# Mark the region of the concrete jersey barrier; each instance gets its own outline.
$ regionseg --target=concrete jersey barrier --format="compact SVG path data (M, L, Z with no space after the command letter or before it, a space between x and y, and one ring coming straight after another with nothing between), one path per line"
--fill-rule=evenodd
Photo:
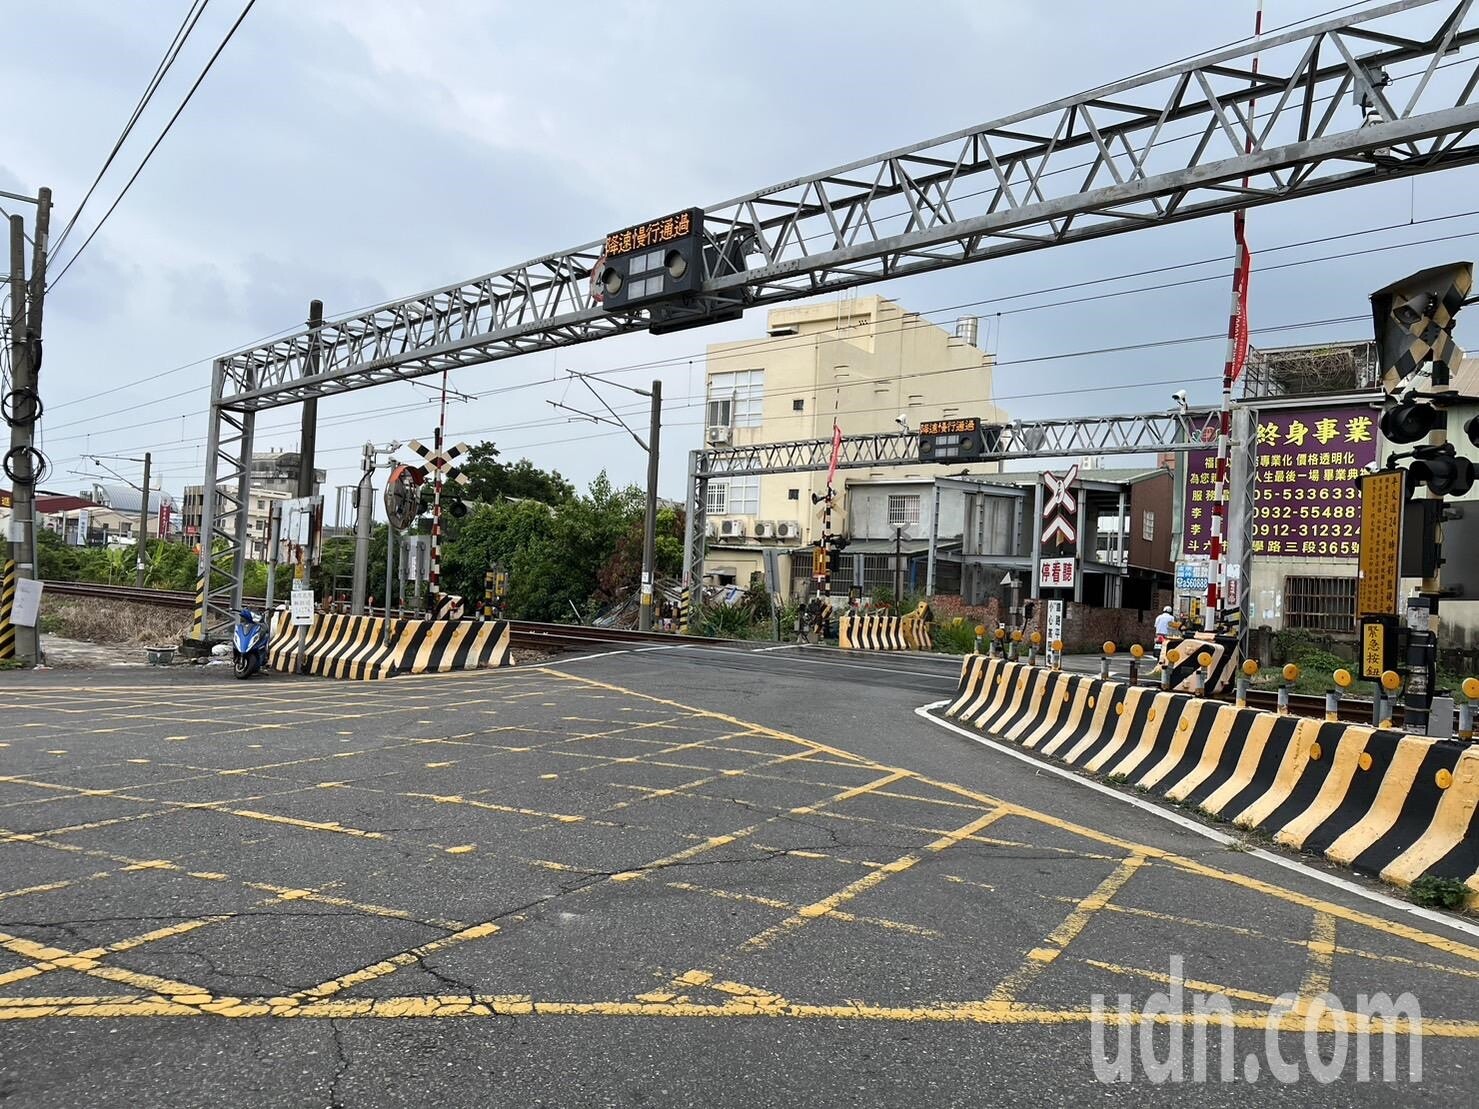
M964 659L959 685L944 714L985 732L1092 773L1141 788L1240 826L1266 832L1282 845L1320 853L1332 861L1405 887L1424 875L1456 878L1470 886L1472 905L1479 897L1479 747L1360 725L1280 715L1158 689L975 655Z
M376 617L318 613L307 629L301 671L317 676L351 680L376 680L403 674L436 673L493 668L512 665L508 621L447 620ZM289 615L285 610L274 615L267 665L280 672L298 670L297 630L291 624Z

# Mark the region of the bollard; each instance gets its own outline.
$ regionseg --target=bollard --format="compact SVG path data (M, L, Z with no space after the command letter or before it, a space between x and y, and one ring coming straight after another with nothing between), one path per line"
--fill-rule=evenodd
M1194 694L1198 696L1205 696L1211 680L1211 668L1213 661L1213 657L1209 652L1203 651L1197 657L1198 668L1195 673L1194 686Z
M994 632L994 648L998 650L1003 659L1007 659L1006 639L1005 641L1006 631L1004 625L998 625Z
M1116 652L1116 646L1113 641L1105 641L1102 645L1102 651L1100 661L1100 680L1107 680L1109 677L1110 657Z
M1336 722L1339 718L1339 707L1342 693L1352 685L1353 677L1348 670L1341 668L1334 671L1332 676L1338 688L1326 694L1326 722Z
M1062 658L1063 644L1061 640L1054 640L1050 645L1052 656L1052 668L1056 671L1061 671L1062 667Z
M1287 663L1282 669L1282 675L1283 681L1279 689L1277 711L1281 715L1290 715L1290 686L1300 678L1300 669L1297 664Z
M1472 743L1474 734L1474 709L1472 701L1479 700L1479 679L1471 677L1464 680L1461 685L1461 689L1468 702L1461 706L1459 712L1459 718L1458 739Z
M1241 673L1236 682L1236 707L1243 709L1247 708L1247 696L1250 680L1257 676L1260 668L1256 660L1250 658L1244 661L1241 667Z
M1181 656L1179 650L1173 648L1166 651L1165 660L1161 674L1161 689L1168 692L1172 689L1172 673Z
M1015 662L1020 658L1021 652L1022 633L1020 629L1013 629L1010 634L1011 652L1011 660Z
M1378 693L1378 702L1376 710L1377 727L1387 729L1393 726L1392 718L1395 706L1395 696L1387 697L1388 693L1395 694L1401 686L1401 675L1394 671L1388 670L1382 673L1380 683L1382 692Z
M1131 645L1129 649L1130 660L1129 665L1129 684L1133 686L1139 684L1139 670L1140 662L1145 653L1144 649L1139 643Z
M984 625L977 624L975 628L975 634L974 651L977 655L981 653L982 643L986 633L986 629Z
M1030 633L1029 639L1030 641L1030 650L1029 661L1030 665L1036 667L1038 664L1038 655L1039 649L1042 639L1041 633L1035 630Z

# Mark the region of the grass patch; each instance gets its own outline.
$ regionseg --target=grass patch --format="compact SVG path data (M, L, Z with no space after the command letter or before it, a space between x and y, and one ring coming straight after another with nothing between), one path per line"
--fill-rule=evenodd
M43 594L40 628L43 633L81 641L106 644L138 644L147 645L178 642L189 633L193 620L192 612L185 610L89 598L77 598Z
M1455 878L1428 875L1419 878L1411 884L1409 895L1413 902L1424 907L1454 910L1462 908L1470 893L1465 883Z

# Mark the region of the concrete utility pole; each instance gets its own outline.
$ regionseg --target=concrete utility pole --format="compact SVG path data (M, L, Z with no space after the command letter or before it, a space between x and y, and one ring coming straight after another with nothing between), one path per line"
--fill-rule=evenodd
M11 241L12 424L10 449L5 458L5 469L12 480L12 557L17 564L17 579L34 580L40 575L36 559L34 498L39 456L34 449L34 415L39 404L37 390L42 348L41 344L51 197L50 188L41 188L38 194L29 291L24 276L24 230L21 216L10 217ZM15 627L15 658L24 663L35 664L41 661L38 632L35 627ZM31 417L19 419L29 410Z
M376 447L368 441L362 448L362 476L355 493L356 521L356 540L351 605L351 615L363 615L367 592L367 578L373 516L373 476L376 459Z
M316 442L317 398L311 397L304 400L301 418L299 467L296 494L299 499L313 496ZM313 377L319 373L321 354L321 342L320 331L323 321L323 302L316 299L310 302L308 325L311 331L308 353L304 368L304 377Z
M152 457L151 452L146 452L143 461L143 477L141 491L141 504L139 514L139 529L136 562L136 587L141 588L145 586L148 534L149 536L150 500L149 495Z
M639 631L651 631L653 622L653 593L655 582L655 540L658 491L659 445L661 422L662 394L660 380L653 380L651 386L650 430L647 447L648 453L647 483L639 616Z

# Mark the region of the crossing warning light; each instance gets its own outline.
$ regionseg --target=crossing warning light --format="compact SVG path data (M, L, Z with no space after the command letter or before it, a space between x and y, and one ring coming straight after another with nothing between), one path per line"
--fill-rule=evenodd
M819 578L826 577L829 571L829 557L830 553L826 547L818 547L813 552L813 577Z
M593 291L606 311L624 310L701 289L703 279L703 211L695 208L671 214L606 235L602 260L593 276Z
M1464 496L1475 485L1476 471L1473 461L1457 455L1451 442L1435 447L1419 447L1414 450L1414 457L1407 470L1409 496L1425 485L1433 493L1443 496Z

